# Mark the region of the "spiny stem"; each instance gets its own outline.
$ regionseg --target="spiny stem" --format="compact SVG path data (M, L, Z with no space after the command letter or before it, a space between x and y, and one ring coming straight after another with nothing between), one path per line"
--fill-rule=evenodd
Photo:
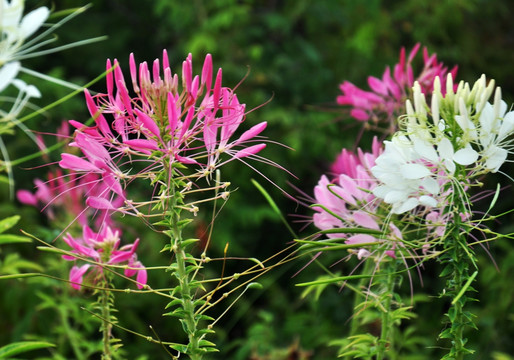
M103 320L102 323L102 335L103 349L102 360L112 360L112 353L110 345L110 339L112 331L112 326L110 322ZM109 294L110 293L106 290L100 292L100 301L102 313L102 319L110 319L111 315L110 313Z
M354 313L351 320L350 331L348 337L351 337L357 335L359 330L360 322L361 321L357 313L355 312L357 307L362 300L363 295L362 295L361 291L366 285L370 280L366 277L362 277L359 281L356 291L354 293L353 305ZM374 263L371 261L364 261L364 268L362 274L366 275L370 274L373 268ZM347 356L343 359L348 360L352 360L354 356Z
M397 265L396 259L391 259L391 261L386 261L382 263L386 269L384 270L387 274L384 292L385 300L383 306L385 310L382 311L381 318L381 335L379 341L377 360L384 360L386 352L393 348L392 326L395 325L391 323L392 305L393 293L394 295L396 263Z

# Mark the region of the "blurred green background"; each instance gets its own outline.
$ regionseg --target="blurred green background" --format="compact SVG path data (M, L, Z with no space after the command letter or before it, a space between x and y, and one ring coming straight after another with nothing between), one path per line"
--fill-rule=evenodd
M300 190L312 196L314 186L343 147L353 147L361 125L349 118L348 111L335 104L341 81L348 80L366 89L368 75L381 76L386 67L396 64L401 46L409 50L419 41L450 67L459 66L458 79L473 82L484 73L502 87L504 100L514 102L514 29L512 22L514 2L503 0L365 0L269 1L247 0L99 0L88 2L80 0L56 1L27 1L27 10L44 5L60 10L92 3L91 8L58 31L58 43L62 44L97 36L108 35L106 41L26 61L26 67L80 84L86 83L104 71L106 58L118 58L128 79L128 55L133 52L138 63L161 57L162 49L167 49L173 68L179 73L182 60L191 52L198 73L206 53L212 53L215 68L223 67L224 86L234 87L244 79L237 89L238 98L250 109L260 107L247 115L246 127L265 120L270 124L264 135L279 144L269 144L262 155L280 164L294 175L260 163L254 166L272 181L267 181L254 171L235 162L225 168L223 175L237 189L221 214L215 227L211 256L221 256L228 241L230 255L264 259L286 247L294 239L250 181L254 177L268 190L297 232L305 235L314 230L298 220L312 212L281 193L280 187L294 197L301 197ZM327 288L319 299L301 296L302 289L293 285L319 276L323 273L315 264L294 276L309 260L304 257L268 273L259 280L265 290L253 290L235 305L219 324L215 339L221 351L215 359L294 359L294 350L299 349L299 358L327 359L336 358L337 348L327 344L346 335L351 314L352 294L336 287ZM469 359L492 359L495 352L514 354L513 274L514 246L510 240L504 239L490 246L493 262L485 251L477 248L482 268L477 285L479 292L475 312L479 331L469 331L470 347L478 351ZM12 280L0 282L0 346L31 336L59 343L62 351L70 351L66 344L66 328L58 321L60 308L47 298L63 298L62 284L49 280ZM445 309L437 297L442 285L435 277L437 264L421 270L425 283L423 288L414 273L414 292L421 297L415 308L420 316L406 325L414 330L413 340L403 359L433 359L443 354L435 338L443 325L434 313ZM131 297L120 294L118 299L120 324L149 335L148 325L152 325L163 340L180 341L182 336L173 319L160 317L166 300L151 295ZM35 131L54 132L62 120L86 121L89 115L81 95L26 124ZM23 214L20 227L50 241L57 233L37 210L24 207L11 199L5 186L0 207L0 215ZM142 238L141 260L148 265L167 264L166 256L159 253L164 241L132 219L127 236ZM161 348L119 331L129 360L146 353L146 359L164 359L167 355ZM2 246L2 258L17 253L26 258L40 262L47 272L58 271L57 258L37 251L33 245ZM47 170L40 158L13 169L17 188L32 188L34 177L43 177ZM80 310L81 300L66 295L76 320L68 327L99 337L87 314ZM36 146L21 132L5 139L13 159L36 151ZM44 96L35 104L43 106L67 94L69 90L39 81L38 86ZM512 191L507 188L495 212L512 208ZM499 232L513 231L512 218L507 216L495 225ZM150 283L166 287L168 274L150 273ZM341 263L331 270L348 273L355 263ZM327 267L346 254L320 259ZM242 264L227 264L229 271L241 271ZM100 81L91 89L105 92L104 81ZM216 264L209 275L215 276L221 269ZM60 159L57 153L50 156L51 162ZM504 171L512 175L512 166L505 166ZM493 189L496 179L490 179L488 184ZM498 180L508 185L505 175ZM363 137L366 144L373 134Z

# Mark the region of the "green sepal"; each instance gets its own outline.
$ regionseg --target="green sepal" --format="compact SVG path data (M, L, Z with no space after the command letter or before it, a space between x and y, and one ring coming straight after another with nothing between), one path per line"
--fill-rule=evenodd
M199 314L195 316L195 320L198 321L203 320L210 321L214 321L214 318L211 317L207 315L201 314Z
M214 334L215 332L214 330L206 328L202 329L197 330L195 334L199 336L211 334Z
M205 352L218 352L220 351L216 348L209 347L205 347L205 348L200 349Z
M182 305L183 301L180 299L176 299L170 302L166 305L165 309L167 309L174 306L181 305Z
M207 340L200 340L199 342L199 346L202 347L211 347L215 348L216 346L216 344Z
M164 219L159 221L151 224L154 226L165 226L169 227L171 225L170 222L166 219Z
M185 247L189 245L197 243L200 240L198 239L192 238L190 239L182 240L181 243L182 247Z
M170 347L170 348L177 351L181 353L186 353L187 351L187 347L186 345L178 344L173 344L168 346Z
M454 271L454 268L452 266L448 265L447 265L442 271L439 276L440 277L444 277L448 275Z
M170 251L172 247L171 248L171 244L168 244L164 246L160 252L163 253L161 252L165 252Z
M184 318L186 314L184 310L181 308L176 308L176 309L170 312L164 314L164 316L168 316L175 317L182 319Z
M453 337L451 333L451 330L452 329L448 328L441 332L441 335L440 333L439 338L445 339L449 339Z
M451 322L453 323L455 321L456 315L456 309L453 307L451 307L448 311L447 315Z

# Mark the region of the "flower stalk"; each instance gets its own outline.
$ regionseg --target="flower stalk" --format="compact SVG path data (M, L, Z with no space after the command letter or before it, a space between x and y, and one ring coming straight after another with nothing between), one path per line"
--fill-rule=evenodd
M386 276L385 287L383 291L383 295L384 301L381 316L381 332L378 347L377 360L381 360L386 359L386 353L394 353L394 351L388 351L393 349L393 342L394 336L393 332L394 320L392 317L393 308L392 307L392 303L395 290L396 280L396 273L397 261L392 259L383 263L384 269ZM387 358L392 359L392 356Z
M439 334L439 338L448 338L451 342L451 347L448 353L442 359L449 359L462 360L466 354L471 354L473 351L465 347L466 343L464 336L464 330L468 327L477 328L473 322L473 315L469 312L465 310L465 306L470 298L466 295L469 290L474 290L469 286L477 272L471 277L469 271L469 263L475 263L474 255L471 249L467 246L464 229L462 228L461 215L465 213L465 202L457 200L457 203L453 208L455 222L454 226L449 235L445 239L443 247L447 252L441 258L442 263L446 265L443 269L442 277L446 277L446 287L443 296L452 299L451 305L448 311L445 315L449 322L449 326Z

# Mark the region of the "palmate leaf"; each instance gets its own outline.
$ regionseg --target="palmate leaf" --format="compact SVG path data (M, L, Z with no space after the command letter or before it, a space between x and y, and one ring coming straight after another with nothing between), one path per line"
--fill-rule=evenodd
M51 343L47 342L39 341L25 341L23 342L17 342L9 344L0 348L0 359L7 359L15 355L29 351L34 350L50 347L55 347L55 345Z

